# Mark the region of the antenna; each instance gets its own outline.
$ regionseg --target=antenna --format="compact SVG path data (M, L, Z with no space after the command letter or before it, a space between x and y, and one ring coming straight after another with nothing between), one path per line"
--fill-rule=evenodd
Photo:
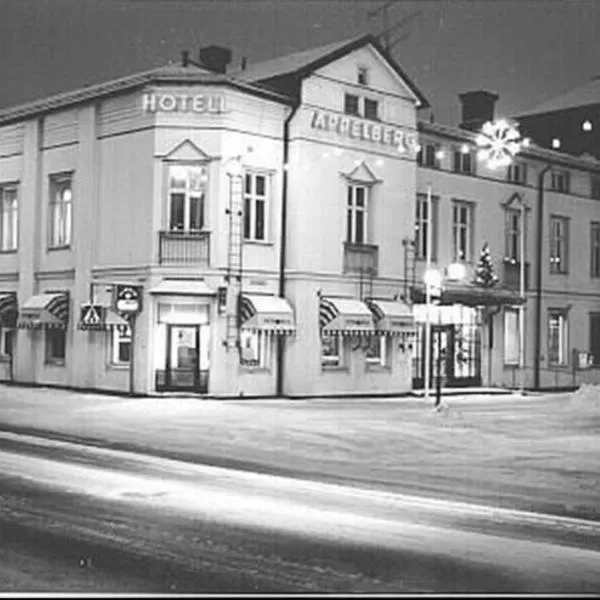
M380 41L387 52L390 52L392 48L409 37L408 33L404 34L392 41L390 35L403 27L420 15L423 11L419 10L415 11L389 26L388 25L388 10L393 4L403 0L389 0L377 9L372 10L367 13L368 18L372 18L381 13L383 30L375 37Z

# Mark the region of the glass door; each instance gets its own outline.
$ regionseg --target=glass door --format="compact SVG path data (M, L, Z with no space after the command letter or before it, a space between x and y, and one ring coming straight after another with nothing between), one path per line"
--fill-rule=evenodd
M452 325L433 325L431 329L431 345L432 351L431 374L432 388L437 381L437 377L441 377L442 386L445 386L454 379L454 329Z
M166 370L165 377L166 389L178 390L200 391L200 367L199 363L200 351L200 327L196 325L167 325Z

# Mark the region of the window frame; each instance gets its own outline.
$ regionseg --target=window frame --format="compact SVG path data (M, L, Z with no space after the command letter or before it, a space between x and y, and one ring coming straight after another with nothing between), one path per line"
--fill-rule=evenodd
M369 230L369 209L371 190L371 185L355 181L349 181L346 186L346 239L347 243L359 245L369 244L370 237ZM363 239L359 241L357 234L357 215L362 213L363 217L362 225ZM356 202L356 198L358 190L363 190L363 206L359 207Z
M245 170L243 180L243 212L242 233L244 242L254 242L265 243L269 241L269 222L271 187L271 174L267 172L258 170ZM263 206L262 211L262 238L256 235L258 227L257 214L257 207L261 202ZM264 178L264 194L260 195L256 193L256 182L259 177ZM249 177L252 183L250 192L247 191L247 181ZM246 233L246 228L248 222L249 227L248 236ZM249 205L251 211L246 211Z
M14 351L14 344L15 328L2 325L0 325L0 361L4 362L10 360L13 355ZM9 350L7 353L7 346Z
M509 182L523 185L527 185L528 172L527 163L520 161L515 161L508 165L507 170L507 179Z
M503 332L504 336L503 345L503 357L504 365L509 366L518 366L519 364L520 353L519 348L520 344L519 319L519 310L513 307L506 307L504 310L503 325ZM514 324L514 339L509 337L509 332L508 321L509 315ZM508 341L512 342L510 345Z
M322 336L320 340L320 356L321 368L327 369L328 368L340 368L344 367L344 336L338 333L332 335ZM335 346L336 354L324 355L323 352L325 348L324 341L335 340Z
M19 229L19 188L18 183L4 183L0 185L0 253L9 253L18 251ZM14 192L13 205L7 210L5 210L6 202L5 194L8 192ZM9 216L9 236L5 235L5 217L7 213ZM7 243L6 237L9 238L10 243Z
M370 336L369 343L365 352L365 363L370 367L376 367L385 368L390 365L389 350L389 340L387 335L379 335L375 336ZM369 357L369 352L372 348L373 341L375 341L377 348L377 354Z
M166 190L167 202L166 229L170 232L195 233L207 230L207 218L208 200L210 179L208 162L204 161L169 161L166 165ZM183 195L183 227L174 227L173 210L173 197L177 195ZM186 182L184 188L176 187L172 185L172 180L171 169L182 168L186 170ZM190 182L189 169L199 169L204 172L200 177L204 177L203 185L201 189L192 189ZM201 223L199 228L193 228L189 226L192 219L192 214L191 207L193 199L199 199L199 209Z
M521 222L523 210L519 208L511 207L505 207L505 258L520 263L522 258L521 255L521 246L522 224ZM516 227L513 221L516 217Z
M265 331L257 330L246 330L242 329L240 332L240 348L239 357L240 365L246 369L261 370L269 370L271 367L272 345L272 335ZM257 358L246 358L244 355L244 347L243 338L246 338L255 340L255 347L254 352Z
M551 172L551 190L556 192L563 193L570 193L570 171L563 169L553 169Z
M458 262L472 262L473 258L474 224L474 210L475 206L472 202L456 199L452 199L452 253L453 261ZM459 256L458 241L460 237L458 233L461 229L465 229L466 233L464 237L467 247L463 257ZM456 210L463 208L467 210L467 223L465 224L456 220Z
M74 171L49 174L48 235L47 246L48 250L66 249L70 248L73 238L73 197ZM65 200L64 195L68 190L70 193L70 198ZM57 200L57 196L60 196L60 200Z
M439 196L435 195L431 195L431 209L424 220L422 216L422 210L423 206L427 206L427 194L418 193L416 203L415 226L414 240L415 256L416 260L427 260L427 232L425 228L425 235L421 236L423 229L422 225L431 225L432 229L431 240L432 242L431 255L431 261L437 261L438 239L438 210Z
M568 314L568 309L549 308L547 319L547 361L549 366L564 367L569 365L569 337ZM554 351L551 345L552 341L551 326L552 320L558 318L558 337L557 355L555 360L554 355Z
M67 332L66 329L60 328L45 328L45 364L48 365L65 366L66 362L66 349L67 341L66 336ZM58 337L62 338L59 342L59 347L62 347L62 354L57 355L53 352L57 349L56 342Z
M361 117L360 104L360 96L357 94L353 94L348 92L344 92L344 103L343 110L344 114L357 117ZM349 100L352 98L356 99L356 111L349 111Z
M596 200L600 200L600 176L596 175L591 175L590 180L590 197Z
M470 148L468 152L464 152L459 148L454 148L453 169L455 173L471 175L475 175L475 163L473 150ZM469 168L466 168L467 164ZM467 159L468 156L468 163Z
M359 85L363 85L367 86L369 81L369 71L368 67L364 66L358 66L357 73L357 82Z
M600 312L589 312L589 340L588 345L589 351L593 358L593 362L592 366L595 368L600 368L600 338L593 335L594 331L593 332L592 321L597 318L598 327L598 331L600 334ZM596 341L597 346L595 349L593 345L594 341ZM593 352L596 350L597 354Z
M570 218L562 215L550 214L549 237L549 269L551 274L568 274L569 270L569 244ZM563 225L563 235L557 237L556 225Z
M110 364L113 366L129 366L131 361L131 352L132 334L129 325L125 327L113 326L110 332ZM120 359L120 346L127 343L129 347L128 353L129 359L125 361Z
M592 221L590 225L590 274L592 278L600 278L600 222Z

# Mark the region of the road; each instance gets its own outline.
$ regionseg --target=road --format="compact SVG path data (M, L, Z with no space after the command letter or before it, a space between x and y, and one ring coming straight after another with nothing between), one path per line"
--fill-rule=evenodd
M134 592L219 593L584 593L600 593L600 523L391 493L212 467L7 433L0 433L0 593L32 591L102 593Z

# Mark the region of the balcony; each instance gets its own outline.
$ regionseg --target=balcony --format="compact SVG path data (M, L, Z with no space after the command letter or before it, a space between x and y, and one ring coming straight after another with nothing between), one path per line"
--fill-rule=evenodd
M512 259L505 259L503 265L503 284L506 288L513 289L518 291L520 288L520 261L511 262ZM529 277L530 265L527 261L525 264L525 283L524 287L525 291L529 290Z
M159 231L159 264L163 265L190 264L207 267L210 265L210 232L206 231L190 231L173 230L169 231Z
M355 273L365 275L373 276L378 276L378 246L375 245L344 242L344 254L343 273Z

